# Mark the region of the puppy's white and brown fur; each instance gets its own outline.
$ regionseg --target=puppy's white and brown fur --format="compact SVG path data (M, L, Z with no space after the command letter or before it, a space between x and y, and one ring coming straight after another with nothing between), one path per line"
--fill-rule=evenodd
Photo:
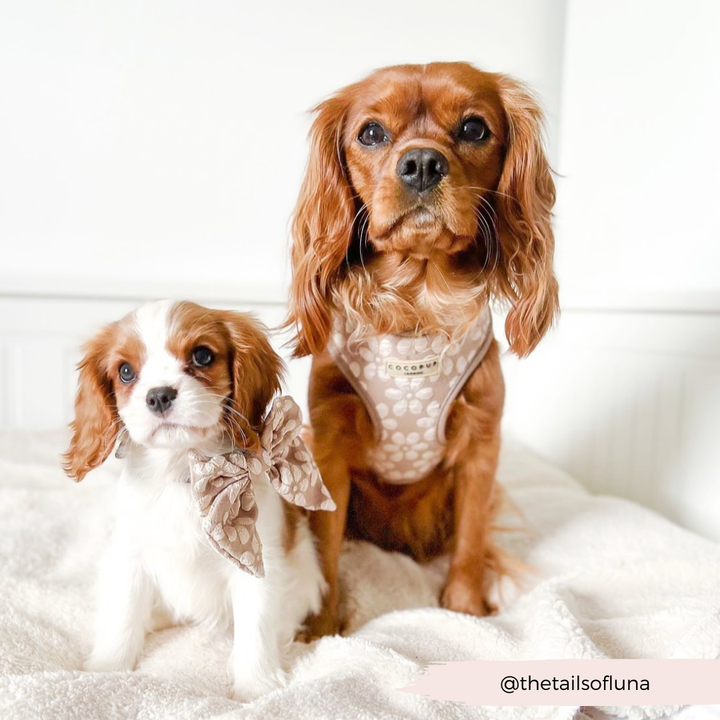
M112 544L100 573L94 649L85 667L93 671L131 669L136 665L157 609L177 623L195 622L235 629L232 665L234 697L247 700L284 683L283 652L308 614L319 612L325 585L305 517L284 502L266 481L253 483L258 507L257 530L263 544L264 579L245 574L214 551L204 537L187 482L187 452L191 447L208 456L237 447L257 448L258 432L266 407L280 385L283 363L272 349L261 325L245 314L205 309L192 303L163 301L147 305L103 329L86 347L86 355L81 363L72 442L64 458L66 472L77 481L104 462L119 440L125 465L119 484ZM149 402L149 393L160 388L177 393L162 413Z

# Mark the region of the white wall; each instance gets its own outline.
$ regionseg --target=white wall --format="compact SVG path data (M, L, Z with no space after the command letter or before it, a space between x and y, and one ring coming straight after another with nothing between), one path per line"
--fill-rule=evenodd
M558 235L557 267L566 304L676 309L720 309L720 213L716 212L720 194L720 134L717 127L720 109L720 4L715 0L655 0L569 0L567 18L559 170L563 175L556 215Z
M442 3L416 0L355 4L325 0L282 1L98 0L6 0L0 3L0 226L0 289L49 292L55 289L81 294L194 294L227 299L283 298L286 278L287 226L307 154L305 138L309 123L306 111L324 96L381 65L442 59L467 59L487 69L513 73L532 83L544 95L551 117L554 141L560 95L564 0L446 0Z

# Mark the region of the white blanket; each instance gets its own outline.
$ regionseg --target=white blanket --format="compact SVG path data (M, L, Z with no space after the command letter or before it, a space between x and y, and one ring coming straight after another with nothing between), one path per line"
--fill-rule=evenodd
M578 708L481 708L438 702L399 691L430 661L480 659L720 657L720 547L677 527L652 512L620 499L591 496L563 473L518 448L505 449L499 476L525 518L526 531L503 534L501 545L533 567L520 588L505 586L503 611L497 617L478 619L437 608L437 599L447 563L444 559L424 568L403 555L385 553L366 543L348 543L341 561L351 623L349 635L293 646L288 687L244 706L229 699L226 666L230 640L189 627L172 628L149 637L139 668L133 673L92 674L78 670L90 648L94 573L110 535L113 485L117 469L111 463L76 487L59 469L57 454L63 447L64 435L0 435L0 718L4 720L32 718L306 718L573 718ZM664 709L604 709L633 718L663 716Z

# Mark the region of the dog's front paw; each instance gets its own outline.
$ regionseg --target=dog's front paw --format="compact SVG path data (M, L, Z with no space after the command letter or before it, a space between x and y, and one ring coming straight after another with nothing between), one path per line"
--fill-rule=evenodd
M497 607L487 600L483 586L472 577L459 574L450 578L441 596L441 606L453 611L482 617L488 615L497 613Z
M260 697L265 694L284 687L287 683L287 676L285 672L279 669L274 671L260 674L259 672L246 672L238 673L236 670L232 691L232 698L240 702L250 702Z
M342 627L338 611L332 612L326 605L317 615L313 615L307 618L305 626L297 635L297 640L308 643L327 635L335 635L340 634Z

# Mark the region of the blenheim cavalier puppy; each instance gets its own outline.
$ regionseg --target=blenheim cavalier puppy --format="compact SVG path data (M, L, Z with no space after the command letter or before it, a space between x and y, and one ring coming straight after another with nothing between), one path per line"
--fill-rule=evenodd
M131 670L142 653L146 634L159 620L233 629L234 644L231 662L234 697L245 701L285 684L284 653L308 614L319 612L325 586L307 519L298 507L331 510L334 506L300 437L302 425L298 408L289 397L273 398L279 390L284 365L269 343L264 327L247 314L205 308L189 302L162 301L146 305L104 328L86 345L79 376L72 441L63 461L67 473L77 481L104 462L115 447L124 467L119 481L112 541L99 577L94 646L85 668L94 671Z

